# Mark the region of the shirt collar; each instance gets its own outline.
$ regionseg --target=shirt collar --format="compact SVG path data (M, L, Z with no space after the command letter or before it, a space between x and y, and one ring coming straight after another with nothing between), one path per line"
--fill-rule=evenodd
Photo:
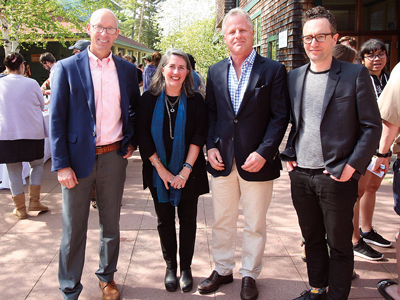
M255 60L256 54L256 50L255 52L254 48L245 60L242 65L245 64L253 65ZM233 62L231 56L229 56L228 60L231 65L233 65Z
M104 65L104 63L108 65L111 62L113 62L112 52L110 50L109 56L101 60L94 55L90 50L88 46L87 50L88 50L89 61L90 61L97 66L98 65L102 66L102 62Z

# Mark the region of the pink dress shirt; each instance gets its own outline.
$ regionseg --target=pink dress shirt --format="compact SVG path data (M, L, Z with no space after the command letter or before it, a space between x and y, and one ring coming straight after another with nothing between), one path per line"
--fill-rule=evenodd
M96 132L97 136L96 141L96 146L101 146L114 143L123 139L122 131L121 108L120 101L121 101L119 81L116 67L111 52L109 56L101 60L96 57L88 48L89 61L94 90L96 114Z

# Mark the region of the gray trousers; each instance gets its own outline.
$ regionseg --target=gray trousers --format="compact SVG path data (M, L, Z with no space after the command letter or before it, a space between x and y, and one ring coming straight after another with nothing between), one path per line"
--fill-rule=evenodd
M70 189L62 186L62 195L63 199L62 212L62 218L63 226L59 257L59 276L60 289L63 295L63 298L68 300L77 299L84 286L80 283L85 257L85 251L90 203L93 186L96 183L96 199L99 216L100 238L100 245L99 254L100 258L99 269L95 272L100 281L107 282L113 280L118 260L120 235L119 230L120 209L126 175L127 160L117 154L117 150L104 154L96 155L95 165L90 175L85 178L78 178L78 183L74 188Z

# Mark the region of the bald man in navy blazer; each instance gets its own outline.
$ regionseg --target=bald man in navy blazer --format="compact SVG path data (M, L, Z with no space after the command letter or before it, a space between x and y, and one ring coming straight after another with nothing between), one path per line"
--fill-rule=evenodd
M127 158L131 156L135 146L133 128L134 114L140 95L137 79L137 70L134 65L112 54L110 50L118 35L117 22L114 14L109 9L102 9L94 12L87 27L88 33L91 37L91 45L83 52L58 62L54 72L50 116L51 134L52 170L57 171L58 179L62 186L63 204L63 228L59 259L59 275L60 289L64 299L78 299L83 287L80 281L85 257L86 235L92 189L96 185L96 197L100 223L100 259L99 268L96 273L103 295L103 299L119 299L119 292L114 280L119 251L119 223L121 203L126 175Z

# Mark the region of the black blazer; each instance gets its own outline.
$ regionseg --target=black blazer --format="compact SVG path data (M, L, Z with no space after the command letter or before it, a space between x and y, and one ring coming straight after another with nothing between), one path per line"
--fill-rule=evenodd
M205 168L205 159L203 149L205 142L207 131L207 113L203 98L199 93L195 93L195 97L187 98L187 117L185 131L185 142L186 150L185 155L187 155L190 144L195 144L201 148L196 161L193 166L193 169L182 192L183 199L187 195L191 196L204 194L209 192L208 178ZM149 187L153 195L157 195L153 186L153 167L148 158L156 152L156 148L151 133L151 126L153 113L157 99L157 97L152 95L147 90L142 96L139 103L137 111L137 120L135 127L139 144L139 149L143 164L143 188ZM166 111L164 117L164 137L167 130L169 139L168 118Z
M209 118L209 129L207 139L207 149L218 148L226 168L222 171L217 171L207 164L207 170L214 176L226 176L230 174L234 157L240 176L246 181L265 181L274 179L280 176L281 163L278 154L278 148L285 133L289 118L289 101L287 89L287 75L285 67L281 63L262 57L257 54L252 69L248 84L236 117L234 112L228 88L228 76L229 60L225 59L210 67L208 74L206 90L206 102ZM241 168L248 156L255 151L268 161L258 173L252 173L245 171Z
M364 174L372 156L378 147L381 133L381 119L374 91L368 70L363 66L341 61L333 58L326 89L323 103L320 130L322 148L326 171L339 179L346 163L356 169L353 178L358 180L362 174ZM292 118L292 126L286 149L282 152L281 157L284 161L296 161L296 152L294 145L297 137L301 113L301 107L305 77L310 64L308 64L290 72L288 78Z

